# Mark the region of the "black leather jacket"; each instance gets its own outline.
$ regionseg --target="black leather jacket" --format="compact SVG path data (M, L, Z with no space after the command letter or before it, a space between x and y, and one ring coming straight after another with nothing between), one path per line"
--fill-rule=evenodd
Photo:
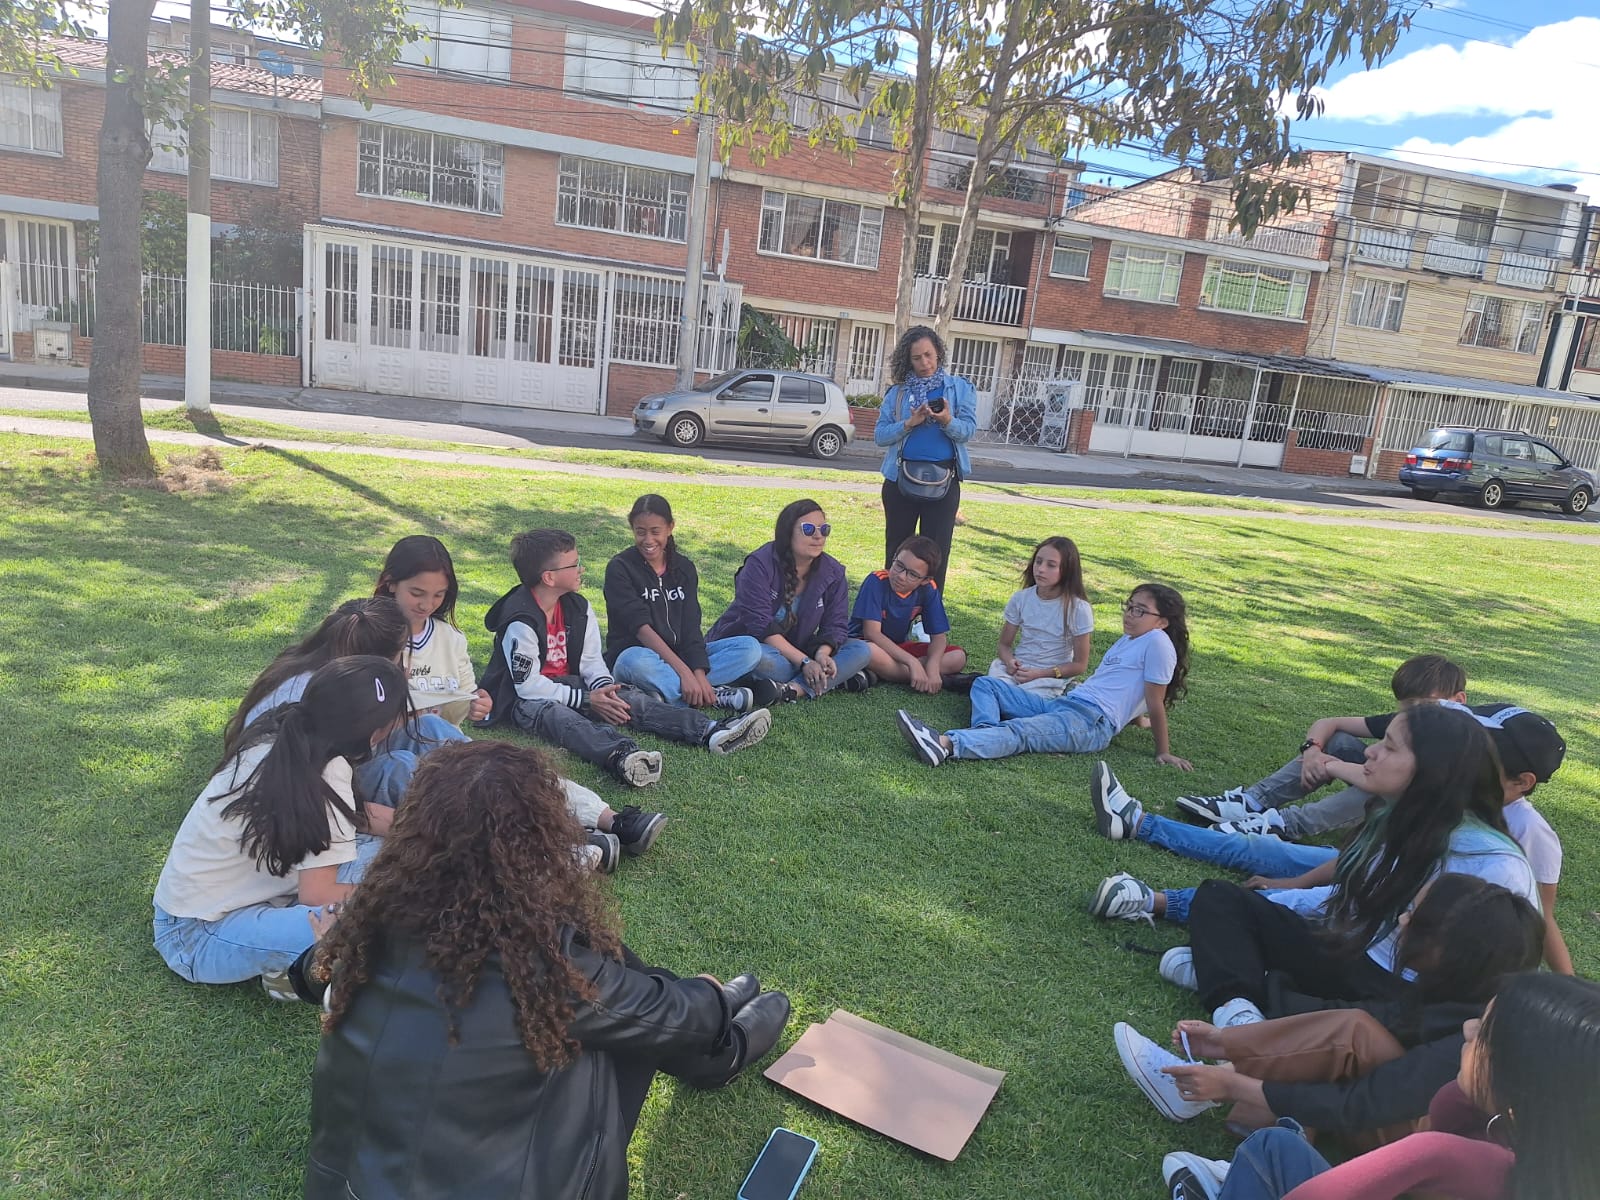
M322 1039L314 1073L311 1144L304 1191L305 1200L467 1200L625 1200L628 1190L626 1149L644 1092L636 1082L658 1067L712 1086L730 1076L738 1058L722 991L705 979L679 980L668 972L625 966L568 939L569 958L598 986L596 1001L577 1005L571 1032L583 1048L571 1066L551 1072L539 1069L520 1042L505 979L492 964L481 973L470 1007L459 1015L459 1041L450 1046L435 975L425 967L419 948L398 947L382 958L339 1026ZM637 1093L630 1112L619 1095L619 1075L626 1092Z

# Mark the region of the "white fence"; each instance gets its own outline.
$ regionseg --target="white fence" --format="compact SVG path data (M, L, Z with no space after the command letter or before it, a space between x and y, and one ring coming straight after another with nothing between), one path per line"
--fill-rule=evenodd
M1449 425L1520 430L1549 442L1581 467L1592 470L1600 468L1600 406L1578 402L1573 404L1446 394L1392 386L1384 418L1374 445L1378 450L1405 451L1418 444L1423 433L1436 426Z
M299 329L303 311L301 289L275 285L212 281L211 286L211 343L212 349L291 357L299 356ZM146 273L141 278L142 336L145 344L179 346L186 344L186 281L181 277ZM43 315L46 320L72 322L86 338L95 336L97 321L97 268L87 266L67 273L65 291Z
M956 320L1020 326L1027 295L1027 287L975 281L961 283L961 291L957 298L954 316ZM946 295L949 280L934 276L917 276L913 282L912 313L920 317L930 317L936 314Z

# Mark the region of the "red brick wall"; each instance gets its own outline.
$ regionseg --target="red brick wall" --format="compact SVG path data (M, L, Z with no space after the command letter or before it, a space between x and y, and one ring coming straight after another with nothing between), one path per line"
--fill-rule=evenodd
M1038 279L1035 323L1044 328L1081 329L1181 340L1208 347L1268 354L1304 354L1309 326L1303 321L1276 320L1199 309L1199 300L1207 255L1193 251L1186 254L1176 306L1108 298L1103 295L1104 277L1112 240L1096 238L1091 251L1088 280L1074 281L1043 275ZM1313 313L1321 276L1312 274L1306 312Z
M872 440L875 434L876 425L880 416L880 408L870 408L850 407L852 422L857 439Z
M1405 451L1385 450L1378 453L1376 469L1373 476L1376 479L1388 480L1397 482L1399 469L1405 465Z
M605 416L628 417L639 399L646 395L671 389L675 385L676 375L675 369L630 365L613 365L608 368Z
M98 134L104 110L104 90L90 84L67 82L61 86L63 154L55 156L0 150L0 192L40 199L89 205L97 205ZM320 168L320 131L316 120L279 114L279 183L277 187L213 180L212 211L215 221L248 225L255 209L262 204L276 204L289 222L299 224L316 219ZM147 189L186 194L186 176L151 170L145 175ZM219 95L218 102L226 105L226 95Z
M1298 430L1290 429L1287 435L1284 456L1281 469L1288 473L1326 477L1340 478L1350 476L1352 453L1304 448L1297 444ZM1371 455L1373 439L1369 436L1363 443L1360 454Z
M213 350L211 362L213 379L297 388L301 385L301 366L299 357L253 354L235 351ZM185 348L181 346L145 345L142 352L141 370L147 374L183 377L185 371ZM72 341L72 364L81 367L91 363L94 339L74 334ZM32 334L16 334L13 352L14 361L32 361Z
M1068 435L1066 448L1071 452L1077 454L1085 454L1089 452L1090 440L1095 419L1095 412L1085 409L1079 409L1070 413Z

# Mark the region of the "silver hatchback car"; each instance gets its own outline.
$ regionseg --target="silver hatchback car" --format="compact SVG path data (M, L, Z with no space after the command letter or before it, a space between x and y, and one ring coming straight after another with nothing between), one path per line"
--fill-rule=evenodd
M715 377L691 389L652 394L641 399L633 411L635 432L657 436L669 444L688 448L704 442L768 446L805 450L818 459L835 459L854 436L850 413L843 391L834 381L814 374L777 370L738 370Z

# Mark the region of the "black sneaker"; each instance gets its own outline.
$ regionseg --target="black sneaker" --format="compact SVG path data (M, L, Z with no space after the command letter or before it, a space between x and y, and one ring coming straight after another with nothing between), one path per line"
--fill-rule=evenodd
M897 710L897 724L903 736L924 763L931 767L937 767L949 759L952 752L944 748L937 731L905 710Z
M1163 1175L1168 1187L1171 1200L1218 1200L1231 1165L1225 1160L1213 1160L1188 1152L1172 1152L1163 1159Z
M614 834L597 830L589 830L587 846L578 847L578 853L590 863L592 869L600 873L610 874L615 871L620 859L621 848L619 838Z
M943 690L956 694L969 694L975 681L980 677L979 673L967 672L954 674L943 674L941 678Z
M614 754L608 764L608 769L615 778L631 787L645 787L659 782L662 774L663 761L660 752L639 750L636 746L633 750L623 749Z
M753 712L727 718L712 725L707 735L706 746L713 754L726 755L756 744L762 740L770 729L771 719L770 713L764 709L758 709Z
M843 690L853 693L862 693L877 685L879 681L877 674L870 670L864 669L847 678L842 685Z
M778 683L770 679L754 676L746 676L740 686L751 693L753 707L764 708L783 701L783 690Z
M644 812L637 806L629 805L614 813L611 832L621 844L624 853L635 856L644 854L658 837L668 818L663 813Z
M742 687L720 686L714 688L715 707L736 713L750 711L754 704L754 696L750 689Z

